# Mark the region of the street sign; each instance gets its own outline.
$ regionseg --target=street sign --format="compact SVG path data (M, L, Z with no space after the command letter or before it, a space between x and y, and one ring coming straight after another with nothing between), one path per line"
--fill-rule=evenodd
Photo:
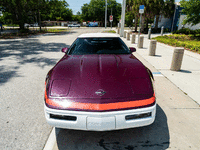
M139 29L138 36L138 46L139 46L140 32L141 25L142 15L144 12L144 5L140 5L139 9L140 17Z
M110 22L114 21L113 20L113 15L110 15Z
M140 15L141 14L144 13L144 5L140 5L139 10Z
M140 5L139 9L144 9L144 5Z
M144 9L140 9L139 12L140 14L144 13Z

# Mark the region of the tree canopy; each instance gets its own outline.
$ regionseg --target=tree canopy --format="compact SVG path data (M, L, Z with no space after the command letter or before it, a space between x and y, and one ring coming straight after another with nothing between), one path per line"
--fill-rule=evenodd
M105 0L91 0L89 4L84 4L81 9L82 11L82 19L85 21L100 21L101 23L105 23ZM116 0L107 0L107 12L108 16L107 17L109 21L109 17L111 14L111 8L112 10L112 15L114 16L113 23L116 25L119 20L121 13L121 4L116 2Z
M66 7L68 7L69 6L67 2L65 0L59 1L61 0L2 0L4 1L0 1L0 8L3 12L4 16L3 18L7 20L9 20L14 24L18 24L20 27L20 29L24 29L24 23L30 23L39 22L39 20L72 20L72 10Z
M182 12L187 15L185 20L183 21L183 25L184 24L188 23L192 25L196 25L196 24L200 23L200 1L198 0L191 0L185 1L187 0L182 0L181 2L180 0L181 7L185 7L184 8Z
M127 0L127 6L126 13L127 15L132 14L134 15L135 23L135 30L137 30L137 25L140 14L139 13L139 7L140 5L144 5L145 6L144 13L142 16L142 30L144 27L145 22L146 24L146 28L148 28L148 23L153 21L155 16L156 16L156 23L155 28L159 27L158 26L158 20L160 15L164 15L165 17L169 17L173 16L174 10L174 0Z
M0 0L0 10L2 10L4 15L3 18L1 16L0 20L4 20L3 19L14 24L18 24L22 30L24 27L24 23L32 23L39 22L39 20L46 21L44 20L60 21L64 20L65 21L99 21L103 26L105 22L105 0L90 0L90 4L84 4L81 8L81 13L79 12L75 15L73 15L72 10L68 8L69 4L64 0L4 0ZM158 20L160 15L164 15L165 17L169 17L173 16L174 10L174 0L126 0L126 25L131 25L134 18L135 20L135 29L137 29L137 24L139 20L139 5L145 5L144 13L142 16L142 29L146 23L146 28L148 28L148 23L152 23L156 15L156 23L155 27L157 28L158 24ZM185 1L187 0L182 0L181 3L185 8L183 12L187 14L187 18L185 22L196 24L199 23L200 5L200 0L193 0ZM117 25L121 17L121 4L116 2L116 0L107 0L107 21L109 24L109 17L112 11L113 19L113 26Z
M61 1L57 0L52 0L46 3L47 9L41 9L42 19L43 20L51 20L55 21L55 20L59 21L66 20L64 21L71 20L72 20L72 16L73 14L71 9L67 8L70 5L64 0Z

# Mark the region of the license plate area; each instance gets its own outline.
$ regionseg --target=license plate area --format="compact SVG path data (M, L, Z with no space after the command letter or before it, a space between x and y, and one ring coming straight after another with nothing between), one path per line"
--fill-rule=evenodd
M109 130L114 129L116 128L115 123L115 117L104 117L100 118L99 116L99 118L95 117L87 117L87 129L90 130L100 130L98 131L105 130Z

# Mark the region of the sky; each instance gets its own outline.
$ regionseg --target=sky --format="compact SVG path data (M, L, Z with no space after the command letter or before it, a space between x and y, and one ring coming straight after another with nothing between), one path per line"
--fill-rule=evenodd
M69 4L69 8L73 10L73 14L77 15L76 14L79 10L81 13L81 6L83 6L83 4L88 3L91 1L89 0L64 0ZM123 1L121 0L115 0L119 3L120 3Z
M91 1L89 0L64 0L69 4L69 8L73 10L73 14L77 15L76 14L79 10L81 13L81 6L83 6L83 4L88 3ZM122 3L122 0L115 0L119 3ZM175 2L179 2L181 0L175 0Z

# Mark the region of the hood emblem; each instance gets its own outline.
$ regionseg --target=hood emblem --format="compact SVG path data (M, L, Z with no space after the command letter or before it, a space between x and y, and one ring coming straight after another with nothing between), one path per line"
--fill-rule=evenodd
M103 96L106 92L104 90L100 89L96 91L95 94L97 94L99 96Z

